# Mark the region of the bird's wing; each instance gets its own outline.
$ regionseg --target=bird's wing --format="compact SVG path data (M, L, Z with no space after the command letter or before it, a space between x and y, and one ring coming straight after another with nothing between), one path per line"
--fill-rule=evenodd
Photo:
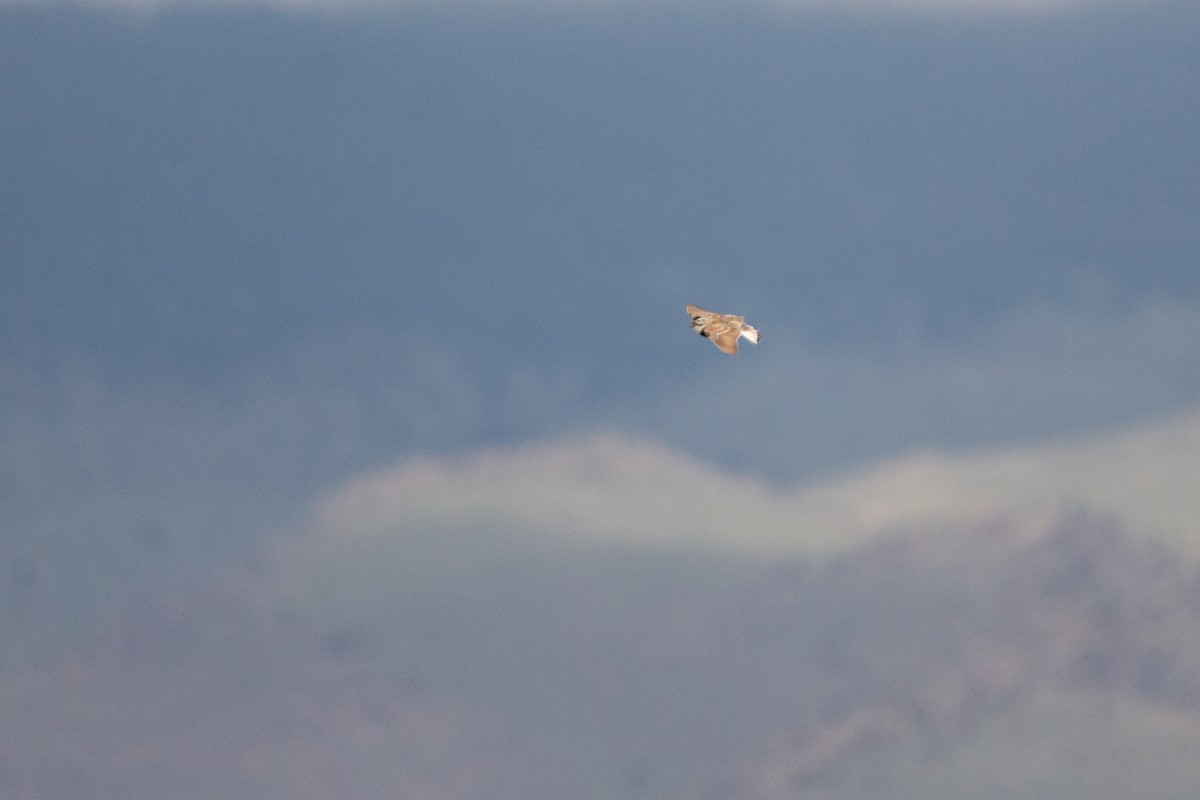
M738 345L739 331L732 329L727 328L717 331L710 329L705 332L708 337L719 349L728 354L734 355L738 355Z

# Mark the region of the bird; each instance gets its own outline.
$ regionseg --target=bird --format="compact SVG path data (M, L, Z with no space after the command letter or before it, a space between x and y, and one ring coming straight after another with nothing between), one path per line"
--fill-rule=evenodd
M686 308L686 313L692 317L691 327L701 335L711 340L715 346L727 354L738 355L738 338L743 337L756 344L760 342L760 334L756 328L746 323L742 316L711 312L690 303Z

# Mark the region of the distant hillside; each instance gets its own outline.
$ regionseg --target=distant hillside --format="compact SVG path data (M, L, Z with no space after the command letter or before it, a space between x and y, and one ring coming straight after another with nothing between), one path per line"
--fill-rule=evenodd
M289 546L310 567L301 575L284 561L223 591L180 592L165 602L152 597L99 630L89 645L26 671L1 673L0 790L11 796L81 796L97 798L326 797L582 798L711 796L752 800L869 796L916 800L1029 795L1120 800L1134 795L1182 800L1195 790L1200 742L1200 575L1162 547L1083 514L1055 519L1036 530L999 519L982 526L914 530L849 550L820 566L796 557L744 558L594 544L547 549L545 541L455 528L398 528L368 541L351 537L313 563L303 541Z

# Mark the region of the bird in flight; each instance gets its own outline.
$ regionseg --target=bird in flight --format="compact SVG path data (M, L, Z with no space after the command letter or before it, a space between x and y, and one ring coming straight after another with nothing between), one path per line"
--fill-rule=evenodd
M743 336L757 345L760 338L758 330L745 322L742 316L715 313L693 305L688 305L685 310L692 318L691 327L701 335L711 340L719 349L728 354L734 355L738 354L738 339Z

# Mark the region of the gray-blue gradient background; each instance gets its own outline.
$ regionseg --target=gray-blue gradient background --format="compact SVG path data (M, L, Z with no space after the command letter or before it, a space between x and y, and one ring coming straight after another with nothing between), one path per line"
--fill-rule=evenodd
M413 459L606 431L658 443L779 487L823 481L914 451L975 452L1097 436L1197 407L1200 378L1200 6L1166 2L1019 10L810 10L715 3L539 7L423 4L387 10L295 11L226 5L133 11L68 5L0 4L0 573L5 669L22 670L81 645L113 610L184 587L205 587L260 557L260 548L304 524L311 501L361 472ZM763 343L729 359L687 330L687 302L744 315L763 331ZM312 796L419 796L398 776L377 794L350 782ZM53 795L14 755L0 781ZM190 797L177 776L137 790ZM278 796L250 782L229 790L229 797Z

